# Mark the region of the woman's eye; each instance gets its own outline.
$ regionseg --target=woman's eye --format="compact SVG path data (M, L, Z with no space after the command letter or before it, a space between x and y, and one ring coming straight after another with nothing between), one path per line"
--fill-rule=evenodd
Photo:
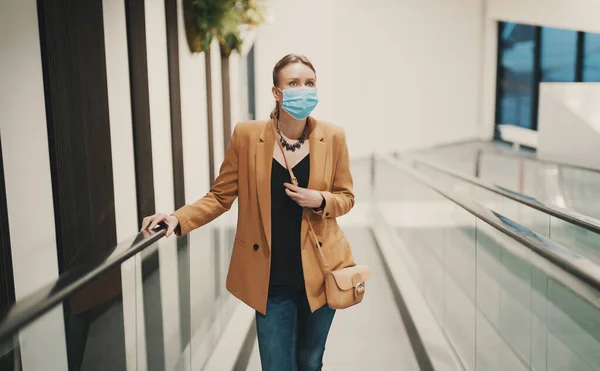
M297 86L296 85L296 83L297 82L293 81L292 82L291 81L289 85L293 87Z
M310 87L313 87L314 85L314 83L312 82L308 82L306 85Z

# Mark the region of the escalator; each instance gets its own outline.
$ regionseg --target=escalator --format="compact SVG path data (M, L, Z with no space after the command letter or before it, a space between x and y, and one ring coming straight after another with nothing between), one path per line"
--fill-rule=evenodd
M585 215L580 214L570 209L560 207L508 188L467 174L452 170L444 163L432 161L417 155L404 155L411 162L413 167L444 184L457 193L475 200L481 204L542 235L568 247L572 251L585 257L596 263L600 264L600 221Z
M373 267L373 277L369 280L366 299L361 305L336 313L325 356L324 369L365 370L557 370L597 370L600 364L600 275L596 263L577 254L564 245L495 210L442 178L394 157L374 157L352 161L357 201L355 214L340 218L340 224L352 245L356 260ZM110 253L85 263L27 297L21 298L5 313L0 313L0 370L118 370L184 370L225 371L260 370L252 312L225 290L225 279L235 232L230 223L218 220L180 240L163 238L165 230L138 234L114 247Z
M382 214L376 223L389 225L402 242L399 246L411 268L411 275L464 370L597 370L600 366L600 267L592 261L574 253L570 249L477 202L472 194L457 192L452 182L414 168L410 162L390 159L378 162L375 174L380 188L374 193L382 195L376 202Z
M227 218L221 218L179 240L163 238L166 231L162 228L153 233L140 233L114 247L105 255L93 258L27 297L21 298L6 313L0 313L0 371L35 370L53 371L196 370L260 370L254 325L254 311L227 293L225 280L236 230ZM419 359L415 354L387 275L379 274L369 280L369 299L362 305L338 313L334 322L325 360L326 367L346 369L366 369L370 365L380 370L420 370ZM369 226L350 221L343 228L354 249L355 259L381 273L383 264ZM370 182L361 182L371 170L369 161L355 161L352 166L357 178L355 193L369 202ZM347 352L359 342L361 351Z
M164 227L153 233L140 233L114 247L106 255L92 258L27 297L19 299L7 312L0 314L0 370L57 370L191 370L192 360L198 365L206 363L211 350L232 316L235 302L226 292L223 266L228 262L229 247L233 239L233 229L215 226L194 232L179 242L163 238L166 231Z
M580 214L600 220L600 198L597 193L600 188L600 170L586 167L540 159L528 151L515 152L507 149L502 144L474 142L466 144L448 146L431 150L419 152L418 155L438 163L445 164L456 171L478 177L484 180L535 198L545 203L572 210Z
M549 202L558 206L571 209L581 214L600 219L600 199L597 194L600 187L600 170L537 159L535 156L509 152L491 148L480 152L481 178L493 181L495 177L490 170L495 166L505 166L507 170L520 168L523 175L520 181L523 185L524 193L530 194L535 197L540 196ZM510 168L503 164L509 164Z
M596 262L600 262L600 239L598 235L600 223L600 201L597 193L600 188L600 171L583 167L540 160L530 153L522 152L517 153L505 150L499 145L491 143L473 143L464 145L450 146L421 153L405 155L413 158L424 171L454 185L459 192L471 193L492 208L545 235L550 236L559 243L569 246L575 251Z

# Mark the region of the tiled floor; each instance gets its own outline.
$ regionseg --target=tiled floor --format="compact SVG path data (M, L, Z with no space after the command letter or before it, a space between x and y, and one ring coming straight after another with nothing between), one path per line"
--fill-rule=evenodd
M353 252L357 263L370 265L373 270L373 275L369 282L367 289L367 295L360 305L349 309L337 312L329 337L324 362L323 371L410 371L419 369L389 285L369 230L365 228L346 228L345 232L353 248ZM257 344L255 343L252 356L247 371L261 371Z

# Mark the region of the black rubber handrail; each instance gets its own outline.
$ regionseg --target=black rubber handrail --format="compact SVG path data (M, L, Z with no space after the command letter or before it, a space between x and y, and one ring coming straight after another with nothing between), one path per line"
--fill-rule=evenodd
M469 199L459 196L448 190L402 161L389 158L384 158L392 165L400 169L432 190L453 202L487 224L520 243L526 247L587 284L595 290L600 292L600 266L586 258L577 254L561 245L538 233L526 228L511 220Z
M155 243L166 234L167 227L163 224L152 232L141 232L124 242L117 245L104 257L83 264L70 271L63 274L54 281L13 304L5 313L0 314L0 345L11 340L18 332L33 321L60 304L72 294L111 269L117 266Z
M596 219L576 212L571 210L544 203L534 198L506 188L463 173L457 172L432 161L416 155L407 155L406 158L411 160L420 165L425 166L450 176L467 182L503 196L547 214L551 215L564 221L595 233L600 234L600 221Z

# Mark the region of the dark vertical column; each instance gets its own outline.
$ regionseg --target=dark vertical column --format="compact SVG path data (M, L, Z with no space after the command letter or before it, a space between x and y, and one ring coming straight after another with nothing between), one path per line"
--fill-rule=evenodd
M51 1L37 0L48 136L48 143L53 193L59 272L69 271L90 258L107 254L116 244L116 230L110 128L105 54L102 0L59 0ZM65 328L69 369L79 369L85 352L87 333L91 320L90 313L101 306L120 296L120 286L105 282L98 291L87 286L70 297L69 304L64 306ZM124 339L117 337L113 341L116 347L124 347ZM120 271L116 271L114 282L120 282Z
M476 151L476 160L475 165L474 174L476 178L479 178L481 173L481 165L483 154L483 150L480 148L479 147Z
M185 204L184 172L183 161L182 128L181 98L180 79L179 56L179 48L177 1L175 0L165 0L167 46L169 77L170 106L171 120L172 154L173 159L174 193L175 208L179 208Z
M61 272L70 269L82 259L108 250L116 244L116 232L110 130L104 40L102 0L91 0L83 2L75 0L58 0L51 2L39 0L40 35L52 180L59 261Z
M177 0L165 0L167 47L168 58L171 124L174 193L175 209L179 208L185 204L184 167L183 160L182 125L181 100L179 55L178 16ZM180 320L181 336L182 349L191 341L191 314L190 291L190 267L188 237L184 237L177 239L177 246L180 308L181 312Z
M503 43L502 36L504 28L504 23L498 21L497 30L498 30L497 37L497 53L496 60L497 64L496 87L495 115L495 120L494 139L500 139L500 133L497 128L502 121L501 113L502 114L501 108L502 96L502 84L504 80L504 70L502 67L502 49Z
M371 196L370 194L372 200L374 199L373 197L375 193L376 179L376 159L375 154L372 154L370 160L370 176ZM394 153L394 157L397 157L397 153Z
M583 82L583 69L584 65L585 47L585 33L580 31L577 35L576 63L575 70L575 82Z
M143 258L142 265L142 283L145 330L145 339L140 341L145 341L147 357L147 369L150 371L165 371L164 336L163 329L162 306L161 283L159 266L160 262L158 250L156 250L149 255ZM172 313L175 317L179 313Z
M15 340L15 345L12 349L8 350L6 347L0 355L0 370L21 370L23 369L20 352L20 349L16 343L18 342Z
M9 226L7 204L3 163L1 139L0 141L0 312L4 312L15 301L14 280L12 262L11 247L9 231Z
M14 280L12 262L7 203L4 172L1 139L0 142L0 313L4 313L10 305L12 305L15 301ZM16 341L14 348L7 344L2 344L4 347L3 352L0 352L0 370L16 370L21 369L19 353L19 349Z
M207 106L207 116L208 136L209 144L208 142L209 158L209 180L211 188L214 183L215 178L214 151L214 137L212 103L212 79L210 50L205 52L205 66L206 84Z
M255 86L255 46L252 46L247 56L247 62L248 74L247 72L248 80L248 96L249 102L248 106L251 114L251 119L256 119Z
M532 81L533 87L533 92L532 97L533 101L531 107L531 130L537 130L538 126L538 119L539 97L540 83L542 79L541 58L541 52L542 46L541 37L542 31L541 27L536 27L534 33L535 31L534 41L535 39L534 54L534 65Z
M222 292L221 287L221 276L222 272L221 267L221 255L222 253L221 246L220 229L216 228L212 229L213 236L212 245L214 250L213 255L214 259L213 261L214 283L215 303L221 295Z
M138 216L138 224L141 228L141 218L155 213L155 207L151 137L148 78L145 21L145 10L143 1L135 0L125 0L126 12L128 46L130 77L132 119L136 176L136 181Z
M232 133L231 110L231 96L230 73L230 64L229 57L222 55L221 58L221 70L222 92L223 116L223 129L224 149L226 149L229 143Z
M190 258L190 249L188 236L187 235L177 240L181 240L181 244L178 244L177 254L178 260L178 279L180 312L181 345L183 352L185 348L191 341L191 281Z

